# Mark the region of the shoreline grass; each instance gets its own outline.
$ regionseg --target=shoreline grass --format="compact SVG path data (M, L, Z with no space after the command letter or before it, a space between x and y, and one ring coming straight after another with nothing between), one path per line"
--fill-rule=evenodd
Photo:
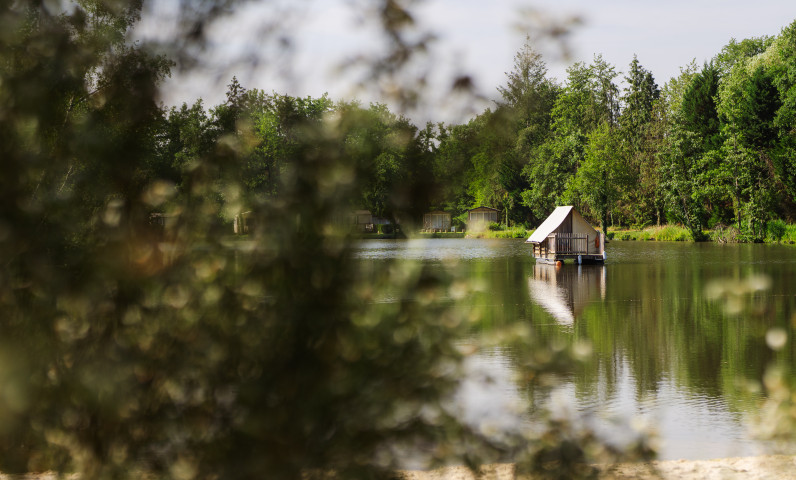
M659 241L694 242L693 237L687 229L678 225L650 226L641 230L627 229L609 229L608 237L612 240L629 241ZM742 235L733 227L720 226L711 230L704 231L707 241L713 243L753 243ZM796 244L796 225L787 225L781 238L777 239L769 232L763 241L757 243L776 244Z
M524 228L517 227L503 230L486 230L475 232L466 232L466 238L493 239L504 239L527 238L532 234L533 230L527 230Z
M411 238L431 239L432 238L465 238L465 232L419 232L414 234Z
M613 240L632 241L694 241L690 233L686 228L674 225L665 225L659 226L648 227L642 230L608 230L608 237Z
M409 238L432 239L526 239L535 231L522 228L512 228L504 230L487 230L475 232L416 232L407 237L401 232L388 234L382 233L362 233L354 236L365 240L384 239L398 239ZM693 238L687 229L678 225L649 226L641 230L633 229L609 229L608 236L609 240L624 241L655 241L678 242L694 242ZM709 243L752 243L739 234L736 228L732 227L721 226L704 232ZM779 239L769 232L762 243L773 244L796 245L796 224L785 225ZM232 241L240 241L251 240L250 235L230 235Z

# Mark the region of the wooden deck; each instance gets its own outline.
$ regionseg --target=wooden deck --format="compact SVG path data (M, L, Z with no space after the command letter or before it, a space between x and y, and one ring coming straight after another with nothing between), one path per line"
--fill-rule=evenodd
M583 234L561 233L549 235L546 241L534 245L533 254L538 263L547 263L554 264L559 261L573 260L577 263L581 264L588 263L603 263L605 259L602 254L593 253L589 253L590 240L588 235Z

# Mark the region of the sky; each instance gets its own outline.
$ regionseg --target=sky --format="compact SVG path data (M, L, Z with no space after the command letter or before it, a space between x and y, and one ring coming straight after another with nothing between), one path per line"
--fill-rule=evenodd
M436 37L429 54L415 66L427 75L426 97L417 111L407 113L417 122L431 121L462 122L487 108L498 95L497 88L506 83L506 73L513 69L514 56L528 37L547 63L549 76L564 82L567 67L578 60L589 64L597 53L624 74L635 53L643 67L650 70L661 87L693 59L699 64L709 60L731 40L777 34L796 19L796 0L654 0L536 0L427 0L418 2L413 10L419 29L433 32ZM163 102L173 105L202 98L207 106L220 103L233 74L246 87L303 97L328 93L333 100L357 98L363 102L385 101L374 88L354 88L364 72L347 64L359 55L375 54L380 44L379 31L362 19L366 0L257 0L211 29L211 48L202 56L206 69L187 76L177 73L163 86ZM450 102L451 77L467 73L482 97ZM565 47L540 35L541 28L553 24L569 25L571 33L566 36ZM163 16L163 11L146 14L139 33L143 39L163 31L152 19ZM290 42L284 42L273 31L289 32Z

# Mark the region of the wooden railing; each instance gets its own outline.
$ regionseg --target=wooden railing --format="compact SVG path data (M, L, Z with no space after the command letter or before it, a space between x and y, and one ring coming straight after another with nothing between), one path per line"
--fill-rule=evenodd
M576 255L588 253L588 235L584 234L562 233L550 235L548 244L552 246L551 253Z

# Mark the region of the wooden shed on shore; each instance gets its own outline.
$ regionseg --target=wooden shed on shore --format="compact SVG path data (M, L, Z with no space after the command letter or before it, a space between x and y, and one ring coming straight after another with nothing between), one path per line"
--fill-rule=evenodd
M499 220L499 210L493 208L481 206L472 209L468 211L468 215L467 228L470 230L483 230L491 223L497 223Z
M603 233L596 230L584 219L580 213L571 206L559 206L550 215L534 232L525 243L533 243L533 255L539 263L554 263L571 259L579 263L602 263L605 259L605 237Z
M357 210L352 212L350 217L352 224L354 230L360 232L372 232L374 229L373 214L368 210Z
M451 218L451 214L440 210L437 210L424 214L423 219L423 231L440 232L445 232L450 231L452 225Z

